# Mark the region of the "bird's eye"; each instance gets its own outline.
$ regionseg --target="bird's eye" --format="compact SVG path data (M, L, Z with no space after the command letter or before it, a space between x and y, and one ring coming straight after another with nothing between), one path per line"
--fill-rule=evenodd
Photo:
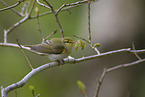
M65 40L64 43L69 43L69 41L67 40Z

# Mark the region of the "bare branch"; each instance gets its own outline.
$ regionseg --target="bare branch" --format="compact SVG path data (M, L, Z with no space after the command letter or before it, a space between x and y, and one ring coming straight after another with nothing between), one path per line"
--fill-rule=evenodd
M136 52L137 53L141 53L145 52L145 49L141 49L143 50L132 50L130 51L131 53Z
M17 97L17 91L15 89L15 97Z
M130 63L118 65L107 69L104 69L104 70L98 82L97 87L95 94L95 96L93 97L98 97L101 85L102 85L104 78L106 75L108 73L112 71L126 67L127 67L138 64L145 61L145 57L144 59L138 60Z
M31 7L28 14L28 18L30 18L30 16L33 10L35 4L35 0L33 0L32 3Z
M28 2L26 2L23 6L21 10L21 13L20 13L23 17L24 15L24 11L28 4Z
M145 49L139 50L135 50L135 48L134 43L132 46L133 50L130 49L132 48L128 48L111 51L103 53L100 53L98 49L95 47L91 41L91 32L90 15L90 2L93 0L89 0L79 1L74 3L68 4L64 4L57 10L55 10L51 4L46 0L44 0L48 5L48 6L39 2L39 0L36 0L38 4L47 8L51 10L51 11L44 13L40 14L36 12L37 13L36 16L30 17L32 16L30 16L33 10L35 2L35 0L33 0L32 3L32 5L29 11L28 12L28 8L30 3L30 1L27 7L26 5L26 16L21 20L16 23L8 29L6 30L4 30L4 43L0 43L0 46L8 46L15 47L19 48L20 47L31 68L32 68L32 71L27 74L23 79L18 82L15 83L4 88L1 85L1 93L2 97L7 97L7 94L11 91L15 89L19 88L25 85L30 78L34 75L46 69L58 66L61 64L72 63L78 63L84 61L90 60L92 59L101 57L117 53L123 52L127 52L134 53L139 60L130 63L118 65L104 70L99 80L98 81L96 92L94 97L98 97L101 86L103 82L104 78L106 74L112 71L126 67L128 67L145 61L145 59L141 59L138 55L137 53L144 53L145 51ZM54 62L48 63L34 69L33 68L30 63L28 59L23 50L24 49L40 55L48 55L48 54L37 52L32 50L28 47L22 46L18 43L18 44L7 43L7 37L8 33L18 26L26 21L26 20L36 18L37 20L37 24L38 30L42 33L39 27L39 22L38 18L41 16L45 16L44 15L53 13L55 17L59 27L62 38L64 37L62 25L61 24L58 17L58 13L61 11L67 10L76 6L81 5L87 3L88 3L88 25L89 35L88 40L85 39L81 37L75 36L87 42L93 50L94 49L97 53L97 55L93 55L76 59L72 58L68 58L64 59L64 63ZM13 8L17 6L22 2L26 0L20 0L15 4L11 6L10 6L2 0L0 0L4 5L9 6L0 10L0 12L5 10L10 9L14 12L19 15L21 13L19 13L14 9ZM43 33L42 36L44 39L44 40L48 38L57 31L55 29L55 31L48 36L49 37L44 38ZM23 13L25 6L25 4L21 12ZM21 14L20 16L22 16Z
M15 13L20 16L24 16L22 14L18 12L13 8L10 9ZM2 0L0 0L0 2L2 2L7 8L9 5L7 3Z
M61 11L65 11L77 6L88 3L88 0L83 0L85 1L79 1L74 3L68 4L63 4L59 9L55 10L56 14L57 14ZM38 15L40 16L38 17L44 16L48 14L52 14L54 12L51 11L46 12ZM32 16L31 19L33 19L37 17L38 16Z
M38 1L40 0L36 0L38 4L49 9L52 9L50 7L40 2Z
M52 14L52 11L47 11L49 12L42 13L37 16L39 17L47 15ZM34 19L38 17L36 16L31 16L30 19Z
M7 95L4 88L3 87L2 85L1 88L1 94L2 96L0 97L7 97Z
M7 32L4 28L4 44L8 43L7 42Z
M20 48L26 59L28 63L32 70L33 70L33 68L30 62L23 49L21 45L18 40L17 38L17 42Z
M131 48L125 48L123 49L115 50L103 53L96 55L94 55L90 56L77 59L76 58L76 62L79 61L80 63L80 61L85 59L86 60L95 59L93 58L101 57L113 54L123 52L134 53L132 52L141 53L145 53L145 49L139 50L131 50ZM15 47L19 48L20 47L16 44L10 43L0 43L0 46ZM37 52L32 50L28 47L22 46L22 48L31 52L41 55L47 55L49 54Z
M32 77L34 77L32 76L48 68L51 68L55 66L58 66L60 64L57 62L50 62L52 63L45 64L35 69L34 69L26 75L23 79L18 82L6 87L7 88L3 89L5 88L1 89L5 92L3 93L7 95L10 91L11 91L15 89L19 88L25 85L28 80ZM4 96L2 97L6 97L8 96Z
M51 4L46 0L42 0L45 1L47 3L54 15L56 19L56 21L58 24L62 38L64 38L64 35L62 26L59 20L58 16L55 11L55 10Z
M22 48L29 51L39 55L46 56L44 55L48 55L49 54L43 53L42 53L32 50L28 47L24 46L21 45ZM0 43L0 47L1 46L14 47L19 48L19 45L18 44L6 43Z
M142 60L138 60L130 63L118 65L114 67L110 68L107 69L107 72L109 72L122 68L131 66L145 61L145 59L140 59Z
M141 60L141 59L137 53L135 52L133 52L138 59ZM132 44L132 49L135 50L135 46L133 41Z
M98 81L96 91L94 97L98 97L98 96L100 89L101 86L105 76L107 72L105 71L108 69L105 68L99 80Z
M19 88L25 85L28 80L34 75L46 69L51 68L57 66L61 65L60 64L60 62L50 62L52 63L45 64L41 66L36 68L37 69L34 69L29 73L21 80L18 82L6 87L7 88L3 88L1 91L4 93L2 94L6 94L6 95L11 91L15 89ZM101 56L99 55L90 56L82 58L77 59L71 58L73 59L67 59L69 58L64 59L64 63L61 64L72 63L76 63L88 60L106 55L115 53L120 52L130 51L130 49L121 49L119 50L118 50L110 52L102 53L102 54ZM126 67L134 65L145 61L145 59L141 59L143 60L133 61L135 62L120 65L110 68L109 68L103 72L101 77L99 81L98 82L99 87L97 90L98 92L95 93L100 93L99 92L99 90L98 89L100 89L102 83L104 78L105 74L111 71L122 68L122 67ZM97 95L99 94L95 94ZM5 95L4 97L6 97Z
M5 30L7 34L15 28L24 22L28 19L28 15L26 15L23 19L16 23L8 29L6 30Z
M45 38L43 39L46 40L58 31L56 30L55 29L52 33Z
M68 4L63 4L56 12L57 15L60 11L72 8L73 7L84 4L90 2L89 0L85 0L81 1L78 1L74 3Z
M37 19L36 17L37 21L37 28L41 35L44 41L44 36L40 29L39 24L39 18L38 20L39 10L37 6L36 9L35 8Z
M21 24L25 22L25 21L29 19L30 15L32 12L33 6L34 8L35 0L33 0L32 7L31 7L29 12L28 15L26 11L26 16L24 18L13 25L8 29L6 30L4 30L4 43L7 43L7 36L9 33L11 31L17 27ZM28 3L28 5L29 5L29 4ZM27 10L27 9L26 8L26 10Z
M17 6L22 2L26 0L23 0L19 1L21 0L17 1L17 3L13 5L9 6L5 8L0 9L0 12L6 10L13 8Z
M90 42L91 40L91 29L90 16L90 7L91 1L88 0L88 25L89 37L88 38Z

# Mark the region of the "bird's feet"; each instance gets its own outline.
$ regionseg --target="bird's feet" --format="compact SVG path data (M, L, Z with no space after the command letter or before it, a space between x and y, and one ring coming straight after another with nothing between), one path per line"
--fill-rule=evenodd
M59 64L58 63L59 66L64 64L66 62L63 60L56 60Z

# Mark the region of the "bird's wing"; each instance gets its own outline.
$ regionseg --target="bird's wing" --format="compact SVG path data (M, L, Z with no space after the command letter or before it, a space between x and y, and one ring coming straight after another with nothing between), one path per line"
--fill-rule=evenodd
M44 53L53 54L59 54L63 52L64 48L64 44L62 44L61 40L60 42L56 41L58 42L54 42L51 40L46 40L48 41L44 41L40 44L34 45L28 45L26 46L31 48L31 50L33 50Z
M51 41L47 41L46 43L45 41L46 45L43 45L43 48L47 50L45 50L46 52L44 53L54 54L58 54L62 53L64 49L64 45L61 43L56 43Z

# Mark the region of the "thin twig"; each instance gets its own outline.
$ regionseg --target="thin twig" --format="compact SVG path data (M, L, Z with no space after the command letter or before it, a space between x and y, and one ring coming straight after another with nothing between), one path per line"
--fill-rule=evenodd
M33 10L35 4L35 0L33 0L32 3L31 7L28 14L28 18L30 18L30 16Z
M17 97L17 91L15 89L15 97Z
M32 50L28 47L24 46L21 45L22 48L33 53L43 56L47 56L49 54L39 52ZM6 43L0 43L0 46L13 47L19 48L19 45L18 44Z
M13 28L15 28L24 22L28 19L28 16L25 16L24 18L13 25L8 29L6 30L7 34L11 31L15 29Z
M16 4L9 6L5 8L0 9L0 12L6 10L13 8L17 6L22 2L26 0L20 0L22 1L17 1Z
M26 59L28 63L32 70L33 70L33 68L30 62L23 49L18 40L17 38L17 42L20 48Z
M100 54L99 50L89 41L79 36L73 35L75 37L83 40L87 42L90 46L90 47L96 51L98 55Z
M46 0L42 0L46 2L51 9L51 10L53 13L55 17L59 27L62 38L64 38L64 35L62 26L59 20L58 16L55 11L55 10L51 4Z
M88 3L88 0L84 0L82 1L78 1L74 3L68 4L64 4L56 11L56 15L57 14L61 11L65 9L68 9L82 4Z
M108 67L107 72L109 72L122 68L132 66L132 65L140 63L145 61L145 59L140 59L142 60L138 60L130 63L118 65L114 67L109 68Z
M29 19L30 15L32 12L33 6L34 8L35 0L33 0L32 7L30 9L29 13L26 12L26 16L24 18L13 25L8 29L6 30L4 30L4 43L7 43L7 36L9 33L9 32L13 30L21 24L25 22L25 21ZM27 12L27 7L26 10ZM28 5L29 7L29 4Z
M94 97L98 97L100 89L101 86L105 76L107 72L105 71L108 69L105 68L99 80L98 81L96 91Z
M39 16L39 10L37 6L36 9L35 8L37 19L36 17L37 21L37 28L41 35L44 41L44 36L40 28L39 23L38 14Z
M50 7L40 2L38 1L40 0L36 0L38 4L49 9L52 9Z
M47 11L49 12L45 12L38 15L38 16L39 17L52 14L52 11ZM37 18L37 16L31 16L30 19L34 19Z
M13 8L10 9L15 13L20 16L24 16L21 14ZM9 7L9 5L5 2L2 0L0 0L0 2L1 2L7 7Z
M24 16L24 11L26 7L28 2L26 2L23 6L21 10L21 15Z
M4 44L8 43L7 42L7 32L4 28Z
M137 53L135 52L133 52L136 57L140 60L141 60L141 59ZM135 50L135 46L133 41L132 44L132 49Z
M55 29L52 33L45 38L43 39L46 40L58 31L56 30Z
M97 89L95 93L95 96L93 97L98 97L101 85L103 82L104 78L106 74L115 70L120 69L122 68L131 66L145 61L145 58L143 59L132 62L124 64L119 65L106 69L105 68L99 80L97 85Z
M91 1L88 0L88 25L89 37L88 38L90 42L91 40L91 29L90 16L90 7Z
M65 11L77 6L88 3L88 0L82 0L84 1L79 1L74 3L68 4L63 4L59 9L55 10L55 11L57 15L60 11L62 11L60 12ZM50 11L47 11L49 12L46 12L39 14L39 17L44 16L48 14L52 14L54 12ZM35 19L37 17L35 16L31 16L31 19ZM64 7L64 5L65 5L65 6Z
M26 2L26 6L25 15L28 16L28 10L30 5L30 2ZM28 17L28 18L29 18L30 17Z

